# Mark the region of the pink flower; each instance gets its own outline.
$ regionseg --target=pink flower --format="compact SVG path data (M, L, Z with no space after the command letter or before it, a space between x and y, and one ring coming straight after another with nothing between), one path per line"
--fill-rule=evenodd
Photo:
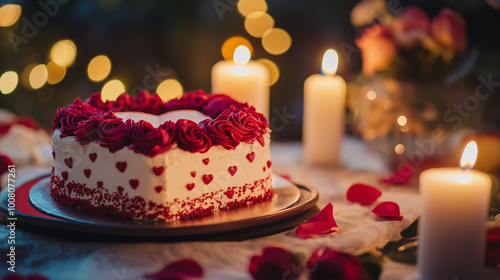
M199 278L203 277L204 273L203 269L198 263L193 260L189 259L183 259L178 261L168 264L163 268L159 271L155 273L150 273L143 275L145 279L162 280L171 279L182 280L186 279Z
M433 19L431 27L431 33L435 40L440 44L451 50L461 52L465 52L467 47L466 24L462 17L449 8L443 8L435 18Z
M296 230L296 236L304 239L318 236L327 234L338 231L339 227L337 225L335 220L333 216L333 207L331 202L320 211L306 222L298 226Z
M395 43L391 36L389 29L378 24L376 24L363 29L364 30L361 37L356 40L356 44L361 50L361 54L363 62L362 67L363 73L368 77L372 76L375 72L384 70L388 68L397 52L397 48Z
M301 271L301 267L296 257L290 252L282 248L276 247L265 247L261 255L256 255L251 258L249 267L249 271L253 278L257 280L286 279L296 279Z
M319 247L312 255L307 262L306 265L309 272L309 279L312 280L334 279L343 280L360 280L364 279L364 272L362 264L353 256L342 252L336 251L328 247Z
M347 200L352 202L359 203L362 205L369 205L376 201L381 195L380 191L374 187L368 185L362 184L353 184L348 190L346 194L346 196Z
M415 6L408 6L404 11L395 18L392 30L393 37L399 45L405 48L411 48L418 44L425 46L429 43L430 37L431 19L427 13L421 9Z

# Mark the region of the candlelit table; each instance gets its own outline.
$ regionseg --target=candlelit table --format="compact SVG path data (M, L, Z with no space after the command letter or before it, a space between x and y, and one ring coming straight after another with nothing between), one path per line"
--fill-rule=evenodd
M342 147L345 169L335 169L306 166L302 164L302 149L299 142L272 143L273 171L278 174L287 174L294 181L316 187L319 193L318 207L322 208L329 202L333 203L334 216L341 230L337 234L311 239L300 239L294 236L293 230L269 236L241 241L231 241L209 242L205 241L165 243L151 242L145 239L140 242L83 241L72 236L52 238L53 232L42 232L38 229L28 231L24 229L16 229L16 239L17 269L24 274L34 272L42 273L53 280L64 279L80 279L131 280L142 279L142 274L157 271L167 263L185 258L190 258L198 262L204 268L206 279L250 279L248 272L248 264L252 255L261 254L263 248L270 245L279 245L291 250L303 250L312 251L320 245L327 245L353 254L384 246L388 241L400 239L400 232L416 220L420 214L420 203L416 186L387 187L377 184L385 169L383 162L377 156L377 152L358 140L346 137ZM377 185L384 192L380 200L393 200L401 206L402 221L387 221L374 218L370 212L371 208L349 203L344 198L346 189L352 184L359 182ZM401 279L415 272L417 267L389 262L384 268L382 279ZM6 240L9 232L3 225L0 229L0 240ZM5 252L7 243L1 242L0 249ZM0 276L7 270L1 269ZM494 271L499 277L500 272Z

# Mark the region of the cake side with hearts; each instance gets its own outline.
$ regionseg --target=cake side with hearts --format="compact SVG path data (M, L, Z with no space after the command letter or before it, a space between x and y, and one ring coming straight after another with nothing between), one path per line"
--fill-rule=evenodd
M251 107L220 95L207 95L201 92L194 92L166 103L161 103L128 113L132 107L142 103L128 96L113 102L95 104L95 96L84 103L78 100L71 105L60 110L54 122L53 147L54 165L51 178L51 195L58 202L97 214L138 219L151 219L168 221L206 215L219 211L256 203L272 197L270 146L270 130L266 120ZM157 96L142 92L137 98L153 100ZM129 105L114 104L129 98Z

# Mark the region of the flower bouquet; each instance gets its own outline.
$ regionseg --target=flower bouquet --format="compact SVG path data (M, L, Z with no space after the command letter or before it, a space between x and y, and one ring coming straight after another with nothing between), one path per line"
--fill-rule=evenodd
M456 106L461 106L462 100L474 91L468 87L468 72L473 65L478 51L468 46L465 21L460 15L448 8L444 8L432 18L423 10L415 6L395 7L388 9L389 5L380 0L366 0L357 5L351 13L351 20L359 32L356 44L360 50L362 61L362 72L349 90L349 101L356 129L365 140L378 142L380 151L393 156L403 156L414 165L422 164L423 159L438 155L437 152L446 153L446 149L438 149L454 134L464 128L464 124L477 124L477 120L474 116L478 108L460 115Z

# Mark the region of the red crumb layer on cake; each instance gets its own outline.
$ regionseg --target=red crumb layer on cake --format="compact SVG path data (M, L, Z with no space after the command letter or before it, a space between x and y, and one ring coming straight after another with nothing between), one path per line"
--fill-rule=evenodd
M213 192L203 194L195 198L188 198L181 200L176 198L172 202L168 202L164 204L158 204L152 201L147 201L143 198L138 196L133 197L129 197L128 193L124 193L123 189L111 193L103 186L88 187L84 184L72 181L67 182L61 177L52 174L51 179L51 196L57 201L65 205L78 208L83 211L102 216L106 216L133 219L162 220L169 221L181 219L189 219L194 217L210 215L219 210L228 210L244 206L247 206L273 197L273 190L265 187L270 185L270 176L242 186L235 186ZM232 201L225 203L221 201L224 196ZM259 193L259 195L251 195L254 193ZM244 194L250 191L250 195Z

